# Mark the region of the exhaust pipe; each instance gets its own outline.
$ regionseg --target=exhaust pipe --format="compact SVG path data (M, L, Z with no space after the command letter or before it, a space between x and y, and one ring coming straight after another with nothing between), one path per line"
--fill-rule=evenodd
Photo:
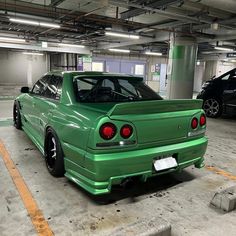
M124 179L123 179L121 183L120 184L121 187L124 188L128 188L128 189L133 187L134 185L134 177L132 178L133 177L129 177Z

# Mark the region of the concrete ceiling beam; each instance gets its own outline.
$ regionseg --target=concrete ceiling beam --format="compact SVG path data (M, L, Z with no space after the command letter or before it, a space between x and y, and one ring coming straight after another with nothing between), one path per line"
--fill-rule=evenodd
M188 20L192 22L199 23L199 22L208 23L212 23L208 21L210 20L201 19L196 17L192 17L180 14L181 13L168 12L166 9L165 11L163 10L157 9L150 7L137 4L131 3L126 1L110 0L109 2L114 5L116 6L128 8L131 7L139 9L141 9L157 13L166 17L169 18L177 20Z
M56 7L61 4L61 3L65 1L66 0L51 0L51 4L48 6Z
M213 42L220 41L235 40L236 40L236 31L234 34L226 35L222 35L214 37L216 38L210 39L204 39L202 38L197 40L198 43L202 43L207 42L211 43Z
M155 8L160 9L168 6L174 4L182 2L184 0L161 0L157 1L153 1L152 3L145 5L146 6L153 8ZM145 13L146 11L145 9L141 9L133 8L129 10L121 13L121 15L120 13L121 19L129 19L129 18L137 16Z
M158 9L151 7L137 4L128 2L126 1L110 0L109 2L114 5L117 6L129 8L130 7L147 11L154 12L171 19L177 20L179 21L178 24L182 24L180 23L183 22L183 25L186 21L189 23L198 23L212 24L213 20L214 19L209 16L200 16L202 17L194 16L190 16L183 14L183 12L182 11L177 9L173 10L173 8L171 11ZM224 22L219 24L226 28L232 29L232 27L228 26L227 26Z
M145 44L153 42L162 42L168 40L169 40L170 34L169 32L159 32L157 33L156 33L155 37L151 38L141 37L140 39L136 40L131 40L124 42L118 43L114 43L103 45L105 44L99 44L98 49L104 49L115 48L126 47L130 46L135 45Z

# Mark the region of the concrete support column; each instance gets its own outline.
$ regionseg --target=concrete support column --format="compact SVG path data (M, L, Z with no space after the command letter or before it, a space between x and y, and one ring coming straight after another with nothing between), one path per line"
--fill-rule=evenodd
M194 75L197 53L197 44L194 38L190 37L178 37L180 36L171 39L169 55L169 59L167 76L168 80L167 91L167 97L171 99L177 99L192 98L193 91Z
M48 53L46 53L45 56L46 63L45 64L45 69L47 72L51 70L51 55Z
M32 56L30 56L29 60L28 58L27 73L27 84L30 88L31 87L33 83L32 80Z
M67 62L67 53L63 53L62 55L62 59L61 64L63 70L66 70Z
M206 61L205 65L205 69L203 78L203 82L204 82L210 79L214 76L216 76L217 72L216 74L217 70L217 65L218 61L216 60L210 60Z

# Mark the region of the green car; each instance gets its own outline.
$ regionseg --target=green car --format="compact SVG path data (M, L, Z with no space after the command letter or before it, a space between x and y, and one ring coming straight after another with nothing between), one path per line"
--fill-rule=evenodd
M202 106L202 100L164 100L144 83L142 78L125 75L95 72L49 72L37 81L31 90L26 86L21 89L22 94L15 99L13 112L14 124L17 129L23 129L43 154L49 171L54 177L65 176L94 195L109 193L113 185L121 184L134 177L139 178L143 181L150 177L176 171L178 172L187 167L193 165L198 168L204 167L204 155L207 145L207 139L204 135L206 128L206 118Z

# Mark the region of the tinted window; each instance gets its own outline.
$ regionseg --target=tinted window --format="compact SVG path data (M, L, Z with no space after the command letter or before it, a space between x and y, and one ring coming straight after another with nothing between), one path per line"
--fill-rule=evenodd
M49 98L59 100L61 95L62 83L63 78L59 76L49 75L44 76L44 77L37 81L32 90L32 93L39 96L43 96Z
M75 78L75 86L76 96L80 102L125 102L132 101L153 100L161 100L162 98L144 83L141 78L126 77L93 77L91 78L87 77L81 78L77 77L79 78Z
M234 79L235 78L236 80L236 69L235 69L231 71L226 73L221 76L220 75L221 80L227 80Z
M228 74L226 75L220 79L224 80L228 80L230 76L230 74Z
M236 88L236 77L234 76L232 77L228 80L228 81L226 89L229 90L235 90Z
M121 86L121 93L128 96L131 94L135 94L135 96L140 96L139 92L138 91L135 86L134 86L126 80L120 80L119 82Z
M60 99L61 94L62 82L62 77L58 76L51 75L53 76L48 77L46 81L47 85L47 86L44 96L48 98L55 99L57 100Z
M36 95L42 96L44 93L47 87L47 83L46 81L48 76L44 76L44 77L38 80L35 84L31 92Z
M233 70L230 75L229 81L230 80L235 81L236 79L236 70Z
M60 99L62 92L62 88L63 78L59 76L58 75L57 80L58 80L57 89L56 99Z

